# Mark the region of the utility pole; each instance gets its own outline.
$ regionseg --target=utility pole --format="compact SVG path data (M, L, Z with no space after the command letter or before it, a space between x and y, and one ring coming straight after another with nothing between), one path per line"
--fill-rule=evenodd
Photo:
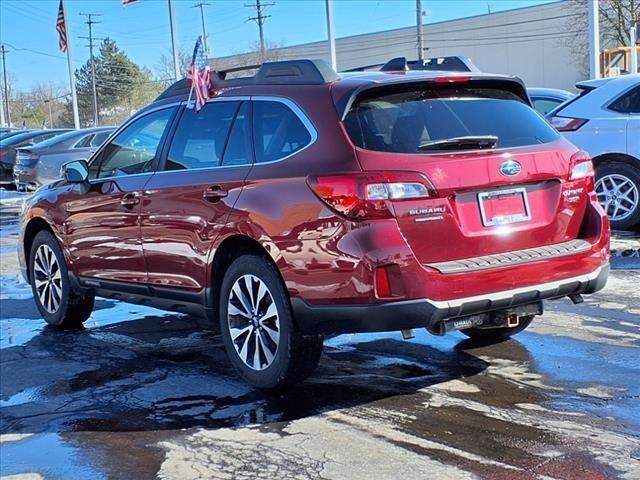
M79 37L89 41L90 57L90 61L92 82L93 102L93 112L94 122L93 120L94 127L98 127L98 117L97 94L95 73L95 69L93 49L93 42L92 27L93 25L102 22L97 22L92 19L92 17L101 16L101 14L84 13L80 13L81 16L87 17L87 21L85 22L88 26L89 32L89 37Z
M600 78L601 74L600 69L600 45L599 22L599 9L598 0L587 0L588 8L588 19L589 41L589 55L590 77L594 79Z
M4 100L3 101L4 94L0 88L0 126L4 127L7 126L5 119Z
M7 125L11 125L11 121L9 104L8 85L7 79L6 60L6 55L7 51L5 46L1 44L0 49L2 60L3 78L4 88L4 94L6 113L6 119Z
M423 15L422 4L422 0L416 0L416 19L417 37L418 59L422 64L424 60L423 30L423 21L422 17Z
M263 28L264 23L267 18L270 18L270 15L264 15L265 8L271 6L275 5L275 3L263 3L259 0L255 0L255 4L245 4L245 7L251 7L256 9L256 17L251 17L247 20L253 20L257 23L259 30L260 47L261 59L264 60L265 52L265 44Z
M329 48L331 67L337 72L337 60L335 38L334 22L333 9L333 0L325 0L326 7L327 27L328 38Z
M211 4L202 1L192 6L192 8L200 8L201 21L202 27L202 36L204 44L204 48L206 53L208 57L212 57L208 47L208 40L207 42L208 37L206 33L204 9L205 6L210 6Z
M174 80L178 81L181 77L179 65L179 59L177 43L177 34L175 26L175 15L172 0L168 0L169 14L170 26L172 49L174 65Z

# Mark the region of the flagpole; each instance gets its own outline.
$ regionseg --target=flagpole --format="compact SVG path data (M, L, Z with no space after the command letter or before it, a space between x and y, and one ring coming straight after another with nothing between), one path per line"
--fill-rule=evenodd
M171 37L172 47L174 67L174 80L176 81L180 79L180 74L177 44L176 46L177 36L175 26L175 15L172 0L168 0L169 14Z
M66 43L67 45L67 55L69 76L72 101L72 105L75 129L79 129L80 127L78 107L74 73L72 63L71 43L70 39L71 39L70 31L68 27L66 6L64 0L61 0L63 11L65 31L67 35Z

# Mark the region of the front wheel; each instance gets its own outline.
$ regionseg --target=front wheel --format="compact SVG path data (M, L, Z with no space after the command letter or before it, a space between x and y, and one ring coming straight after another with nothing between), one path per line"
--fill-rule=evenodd
M35 237L31 249L29 259L29 276L36 305L41 315L49 325L61 328L76 328L80 326L89 318L94 306L94 297L75 292L70 283L66 263L62 252L55 237L49 231L41 231Z
M521 317L519 324L514 327L481 328L476 327L460 330L460 332L473 339L488 344L497 343L503 341L524 330L528 327L534 318L534 315L523 317Z
M321 355L323 343L323 336L305 336L296 332L287 293L274 266L262 257L254 255L245 255L236 259L225 273L220 294L220 326L225 348L231 362L240 375L251 385L264 389L272 389L291 385L303 380L315 370Z

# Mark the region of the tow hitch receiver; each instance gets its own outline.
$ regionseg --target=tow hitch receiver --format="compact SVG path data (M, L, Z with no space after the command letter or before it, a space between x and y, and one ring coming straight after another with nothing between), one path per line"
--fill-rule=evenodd
M498 311L485 313L464 317L455 318L444 320L428 328L429 332L435 335L443 335L448 332L457 330L461 330L474 327L486 329L506 327L513 328L519 326L521 318L543 314L543 309L542 302L535 303Z

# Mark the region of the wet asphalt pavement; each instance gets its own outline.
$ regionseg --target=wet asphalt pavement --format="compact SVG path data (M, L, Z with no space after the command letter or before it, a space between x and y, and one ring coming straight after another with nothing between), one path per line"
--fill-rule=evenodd
M316 375L288 394L269 394L252 389L236 378L226 359L220 338L195 318L102 299L84 330L64 333L45 327L34 305L29 287L19 277L15 252L17 236L16 217L3 216L0 230L0 474L9 478L94 479L189 479L193 478L276 479L407 479L474 478L509 479L551 478L566 479L640 478L640 270L614 270L608 288L577 306L565 300L547 303L547 312L516 338L490 347L473 344L458 332L437 338L421 331L412 341L403 341L400 334L346 335L328 340Z

